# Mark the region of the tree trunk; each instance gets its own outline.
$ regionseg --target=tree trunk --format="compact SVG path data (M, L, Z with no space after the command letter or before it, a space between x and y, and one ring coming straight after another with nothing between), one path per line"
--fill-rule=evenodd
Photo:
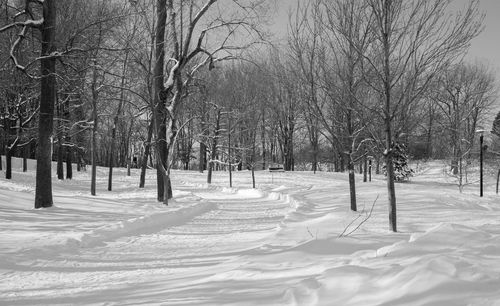
M371 183L372 179L372 159L370 159L369 162L369 168L368 166L369 172L369 180Z
M500 168L497 173L496 186L496 193L497 195L499 191L499 187L500 173Z
M165 173L165 175L162 181L163 183L164 184L162 189L167 191L167 196L164 196L163 199L163 204L167 206L168 206L169 202L169 198L170 200L172 197L171 190L171 184L170 177L169 175Z
M430 107L429 116L429 123L426 140L426 154L428 159L432 158L433 154L432 153L432 139L433 125L433 121L434 117L433 112Z
M57 176L59 180L64 180L63 161L63 152L62 137L58 137L57 157Z
M23 172L27 172L28 164L27 166L27 161L30 149L30 143L28 143L24 146L23 155Z
M163 167L160 160L158 160L157 163L157 198L158 202L164 202L164 193L165 189L164 189L166 182L164 179L162 171L160 168Z
M115 155L116 132L117 124L118 126L119 117L121 114L124 101L125 81L125 75L128 62L128 58L129 54L128 43L125 53L125 57L122 69L121 86L120 95L120 99L116 113L113 119L113 123L111 139L111 148L109 158L109 164L108 187L108 191L112 191L112 182L113 170ZM131 125L132 127L132 122Z
M212 143L211 153L210 160L208 164L208 168L207 183L211 185L212 179L212 174L214 166L214 160L216 159L217 149L217 140L219 135L220 125L220 117L221 111L219 110L218 109L216 117L216 121L214 135Z
M206 103L203 103L202 106L201 122L200 124L201 132L203 136L201 142L200 140L199 161L199 172L203 174L203 171L207 169L207 147L205 143L208 139L208 130L207 125L206 123L209 118L208 113L206 109Z
M352 211L357 211L356 195L355 180L355 174L354 163L350 157L349 159L348 167L349 179L350 201Z
M96 88L97 84L97 71L95 67L93 74L92 95L92 103L93 107L92 112L92 119L93 123L91 131L91 195L96 196L96 174L97 152L97 140L96 138L98 121L97 106L98 93Z
M366 153L363 158L363 182L367 182L368 170L368 160L366 156Z
M206 162L207 162L206 158L206 154L207 150L206 145L202 142L200 142L199 161L199 172L202 173L203 173L204 170L206 170Z
M229 172L229 186L232 187L232 176L231 157L231 122L230 118L231 114L228 113L228 123L227 121L228 127L227 126L228 134L228 162L229 168L228 166Z
M71 147L69 145L66 149L66 178L71 180L72 178L72 156L73 152Z
M165 40L165 32L167 13L167 5L166 0L156 0L156 14L157 24L155 30L155 58L153 75L154 79L153 84L154 103L153 107L154 113L154 120L156 127L156 141L157 163L157 198L159 202L163 202L165 192L164 187L168 185L164 178L166 175L167 165L166 160L168 152L167 153L166 138L166 108L164 81L164 64L165 52L164 48Z
M153 131L153 121L152 119L148 126L148 129L147 140L145 144L144 158L141 161L141 170L139 188L144 188L145 184L145 178L147 166L148 157L150 154L151 147L151 143Z
M80 172L81 170L81 162L82 156L81 158L80 150L77 150L76 155L77 153L77 158L76 162L77 166L77 172Z
M166 178L167 180L167 185L166 183L167 189L166 189L167 191L167 199L172 199L173 197L173 192L171 182L171 178L169 173Z
M354 151L353 153L353 148L355 140L354 136L352 118L352 114L351 110L348 110L346 118L346 123L349 136L347 146L349 152L346 156L348 160L349 185L350 189L350 193L351 211L357 211L357 201L356 197L355 178L355 166L353 157Z
M7 148L6 153L6 167L5 178L8 179L12 179L12 153L13 149L9 148Z
M3 169L3 165L2 156L4 154L5 150L4 139L3 135L0 135L0 171L4 170Z
M114 119L112 130L111 144L109 145L111 146L108 163L109 168L108 179L108 188L107 186L108 191L112 191L112 183L113 169L115 150L116 130L116 125L118 122L118 116L115 116Z
M393 232L397 232L397 227L396 200L394 180L395 180L394 174L393 163L393 155L391 143L391 139L392 135L391 136L390 120L386 117L386 146L387 154L385 155L387 176L388 199L389 201L389 221L390 227Z
M265 115L266 114L262 113L261 133L262 154L262 170L265 170L266 168L266 158L265 139Z
M391 10L393 3L389 1L383 3L383 23L382 28L383 57L384 77L383 79L385 104L384 111L385 137L385 156L387 176L387 183L389 207L389 224L392 231L397 233L396 195L395 194L393 160L392 144L391 115L392 80L391 67L391 47L390 42L392 30L391 24L392 20Z
M96 146L97 148L96 139L96 130L94 126L91 131L91 195L95 196L96 194L96 167L97 157ZM93 115L94 119L95 121L97 116L97 115ZM94 120L94 124L96 123Z
M50 138L53 131L54 101L56 100L56 58L48 56L53 52L56 51L55 44L56 16L56 0L45 0L43 3L43 22L41 28L41 83L38 135L37 160L36 175L35 208L49 207L53 206L51 171L51 143Z

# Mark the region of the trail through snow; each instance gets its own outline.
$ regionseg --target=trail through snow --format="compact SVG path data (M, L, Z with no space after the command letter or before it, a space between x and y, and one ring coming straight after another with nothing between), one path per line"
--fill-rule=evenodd
M227 173L216 172L212 186L205 184L205 173L173 171L174 199L168 208L155 201L154 173L149 174L146 189L136 188L138 172L127 178L123 169L116 169L113 192L105 191L106 169L99 169L99 188L97 197L88 196L90 173L79 172L72 181L54 181L55 208L32 210L34 194L34 173L15 170L13 181L0 180L0 305L500 305L500 210L497 197L493 192L480 199L471 188L461 195L449 178L443 176L442 165L437 162L427 165L411 183L397 185L399 233L388 232L385 182L381 176L368 183L357 182L359 212L349 212L349 193L345 174L300 172L280 173L257 172L258 189L251 189L250 172L234 172L234 188L227 188ZM363 221L373 204L373 215L348 237L337 237L348 227L353 229Z

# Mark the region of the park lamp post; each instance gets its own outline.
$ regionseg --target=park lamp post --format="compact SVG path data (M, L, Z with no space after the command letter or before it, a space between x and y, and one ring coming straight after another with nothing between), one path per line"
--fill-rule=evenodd
M479 129L475 132L480 134L479 140L480 144L480 197L483 197L483 149L484 151L483 146L484 134L485 130L481 129Z

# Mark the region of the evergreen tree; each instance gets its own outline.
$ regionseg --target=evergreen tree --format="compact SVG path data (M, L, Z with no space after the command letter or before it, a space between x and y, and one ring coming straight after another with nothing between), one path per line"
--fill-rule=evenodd
M409 157L407 148L405 144L396 142L392 142L392 147L393 161L392 159L394 170L394 180L400 182L409 180L412 175L413 177L414 170L409 167L408 162ZM387 177L386 167L384 164L384 173Z
M500 111L496 116L494 121L491 133L495 135L500 137Z

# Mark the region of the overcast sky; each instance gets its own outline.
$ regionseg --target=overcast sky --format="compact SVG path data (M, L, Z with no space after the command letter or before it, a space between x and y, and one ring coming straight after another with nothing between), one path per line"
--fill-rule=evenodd
M500 0L480 0L481 9L485 12L486 15L484 23L485 29L472 43L469 53L469 57L487 61L497 69L498 78L500 79L498 68L500 67L500 39L499 35L500 25ZM463 0L455 0L463 5L467 1Z
M484 22L484 31L476 38L472 42L467 58L472 61L479 60L491 65L497 70L498 79L500 80L500 36L499 32L500 28L500 0L480 0L480 9L486 14ZM288 12L291 8L295 8L297 4L297 0L276 0L277 6L277 15L272 30L283 36L286 34L288 18ZM454 0L452 6L457 8L464 7L469 0Z

